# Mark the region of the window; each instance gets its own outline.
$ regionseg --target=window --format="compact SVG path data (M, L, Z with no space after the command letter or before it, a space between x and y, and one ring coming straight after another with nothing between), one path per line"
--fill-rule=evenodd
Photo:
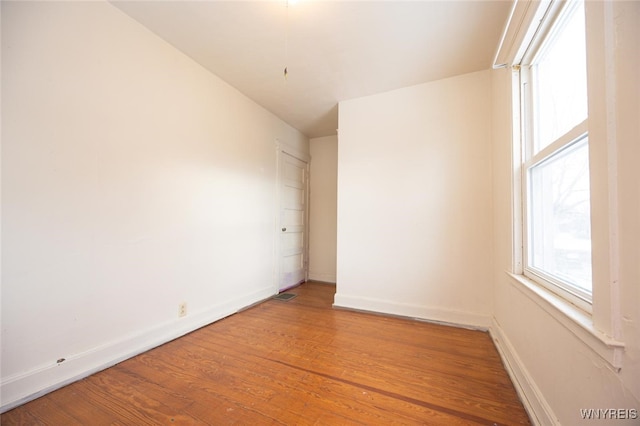
M507 273L511 284L617 370L624 355L621 276L619 265L621 243L619 189L619 148L634 139L619 138L620 120L630 120L636 104L631 94L636 85L621 84L621 76L628 76L634 65L634 44L630 42L623 48L620 16L629 12L623 3L570 0L542 0L538 2L518 1L514 3L494 59L494 69L506 68L496 72L497 111L502 115L508 108L512 119L510 130L505 123L498 123L496 136L500 144L506 144L507 134L513 140L512 161L513 263ZM510 102L500 96L503 91L510 94ZM625 31L634 28L630 18Z
M544 16L544 23L525 53L520 65L523 115L523 156L524 246L524 275L589 311L592 292L591 274L591 238L588 122L585 23L584 3L575 1L561 4L550 16Z

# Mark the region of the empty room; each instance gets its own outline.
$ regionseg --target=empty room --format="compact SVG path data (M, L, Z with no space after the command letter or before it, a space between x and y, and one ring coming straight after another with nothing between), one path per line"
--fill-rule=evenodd
M640 420L640 214L640 1L338 1L1 1L1 247L0 408L2 424L637 424Z

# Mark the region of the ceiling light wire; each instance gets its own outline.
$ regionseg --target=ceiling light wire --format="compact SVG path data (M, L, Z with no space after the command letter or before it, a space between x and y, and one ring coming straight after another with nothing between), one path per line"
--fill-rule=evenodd
M288 65L289 55L288 51L289 29L289 12L290 0L285 0L286 2L286 10L285 33L285 65L283 73L284 79L287 80L288 74Z

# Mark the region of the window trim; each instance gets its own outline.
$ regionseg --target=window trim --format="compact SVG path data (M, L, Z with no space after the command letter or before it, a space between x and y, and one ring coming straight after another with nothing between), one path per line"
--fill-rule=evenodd
M505 271L513 288L522 292L561 324L574 332L589 348L603 357L609 365L618 369L622 366L624 347L619 262L620 239L618 222L619 218L617 147L618 139L616 129L619 101L616 84L618 73L616 66L628 63L617 56L619 50L616 41L616 12L619 8L616 2L585 2L587 37L587 61L589 104L589 143L591 194L593 303L591 315L543 287L534 283L523 275L523 238L523 204L521 187L523 148L522 110L520 71L524 48L528 46L541 20L554 0L542 0L538 2L514 0L514 4L495 55L493 70L504 68L509 75L510 119L512 145L511 156L511 213L512 255L509 270ZM589 331L583 335L581 329ZM575 330L573 324L579 325Z
M622 367L622 359L626 346L624 341L609 336L596 327L592 320L592 316L554 293L547 291L536 282L521 274L505 272L510 279L510 284L527 297L556 320L565 328L589 347L618 372Z

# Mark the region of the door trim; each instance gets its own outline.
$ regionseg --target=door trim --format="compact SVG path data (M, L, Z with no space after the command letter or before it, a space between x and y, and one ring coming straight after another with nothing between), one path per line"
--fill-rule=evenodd
M304 261L304 282L308 281L309 277L309 222L310 212L309 203L310 197L309 193L310 187L309 181L310 173L310 163L311 159L310 155L286 144L277 139L275 140L276 153L275 207L274 228L274 284L275 294L280 293L280 286L282 253L280 241L281 239L281 197L282 177L281 173L282 159L282 155L285 154L290 156L305 163L305 182L304 243L303 251Z

